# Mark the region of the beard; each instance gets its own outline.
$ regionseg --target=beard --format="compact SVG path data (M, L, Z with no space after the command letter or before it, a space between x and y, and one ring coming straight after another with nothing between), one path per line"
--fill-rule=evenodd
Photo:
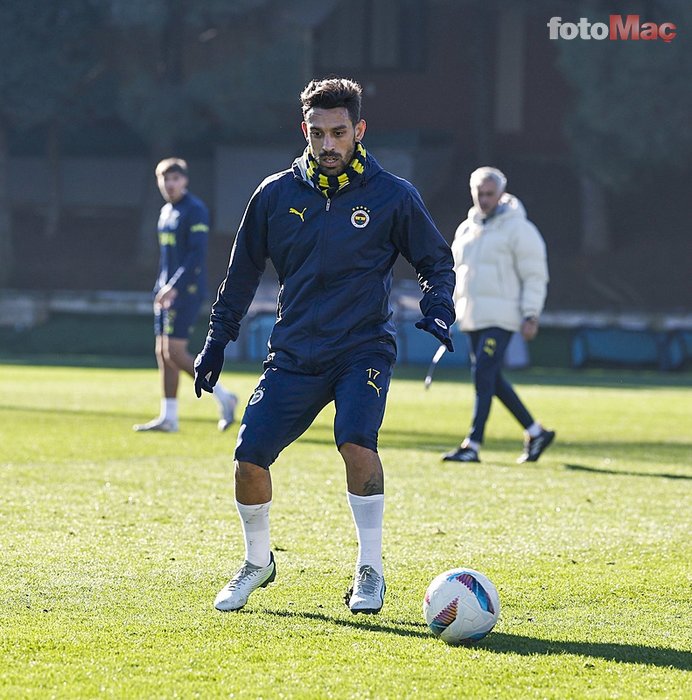
M326 175L337 176L343 173L353 157L355 150L355 139L352 147L344 156L333 150L320 152L317 158L320 172ZM325 158L333 158L329 165L325 165Z

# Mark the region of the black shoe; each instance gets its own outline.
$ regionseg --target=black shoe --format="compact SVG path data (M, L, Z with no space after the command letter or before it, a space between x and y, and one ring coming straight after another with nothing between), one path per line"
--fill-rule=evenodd
M537 461L543 452L554 440L556 433L553 431L543 429L539 435L534 438L530 438L525 441L524 450L521 456L517 459L517 463L532 462Z
M460 447L443 455L442 459L443 461L466 462L480 462L479 456L476 450L470 447L461 447Z

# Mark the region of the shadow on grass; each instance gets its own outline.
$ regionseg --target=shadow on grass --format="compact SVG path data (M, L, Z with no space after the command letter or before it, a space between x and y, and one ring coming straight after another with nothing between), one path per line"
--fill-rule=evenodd
M692 454L692 444L688 442L663 443L665 442L602 441L575 442L560 440L559 432L557 439L542 461L549 459L562 448L578 451L589 456L599 455L613 457L621 456L623 460L631 458L632 450L637 450L639 461L660 463L664 461L676 466L690 464L690 454ZM458 446L463 436L459 433L409 429L401 430L385 427L380 431L379 449L410 449L433 453L434 460L438 461L443 453ZM299 438L303 443L334 446L334 442L331 426L312 426L309 432ZM484 452L497 451L516 453L517 458L522 450L522 439L519 430L516 439L493 439L488 441ZM613 471L613 473L627 475L625 471ZM484 460L492 465L493 461L488 457ZM656 476L642 471L641 475ZM670 478L684 478L670 474ZM513 460L507 466L516 466ZM540 462L533 466L541 466Z
M11 355L0 353L0 363L10 366L47 367L57 367L99 369L157 369L156 362L153 353L149 356L110 356L90 354L74 355L37 354L33 355Z
M555 655L577 655L624 663L649 665L674 668L687 671L692 670L692 655L687 651L627 644L550 640L498 632L494 632L474 646L495 653L517 654L526 656ZM424 639L434 639L425 623L399 622L388 623L372 617L341 618L321 613L265 610L267 614L290 619L302 619L328 623L343 627Z
M0 404L0 411L10 411L14 413L25 413L45 415L66 416L72 416L76 418L80 418L85 417L97 420L104 418L117 418L134 422L145 422L151 419L155 411L150 412L151 415L144 415L141 413L134 413L113 411L86 409L60 408L44 408L32 406L16 406L9 404ZM208 423L217 419L201 416L185 416L181 422L186 423Z
M652 477L683 480L692 480L692 476L688 475L668 473L658 473L638 472L623 470L604 469L574 464L564 464L565 469L572 471L583 472L598 474L627 476L646 477Z
M692 670L692 654L682 650L613 643L546 640L500 632L494 632L481 642L478 646L493 652L518 654L527 656L536 655L559 655L570 654L597 658L624 663L650 665L675 668L687 671Z
M514 384L521 385L591 387L625 389L661 387L679 387L692 386L692 374L688 371L669 373L653 370L619 369L581 369L537 367L525 370L507 370L507 378ZM470 373L467 368L438 367L433 384L429 390L434 393L436 385L446 382L457 384L471 384ZM419 382L422 388L425 375L426 365L402 365L395 368L395 379Z
M459 443L459 438L446 433L435 433L428 431L417 433L413 431L390 431L383 440L383 446L433 450L442 448L449 443L455 445ZM87 417L96 419L105 417L126 419L135 421L139 419L150 419L145 416L124 411L115 411L74 408L48 408L36 406L19 406L8 403L0 403L0 411L6 411L44 415ZM304 443L335 447L332 426L313 425L308 432L299 438ZM209 422L209 418L200 416L185 416L180 422L203 423ZM238 408L237 419L241 419L243 407Z
M620 388L673 387L692 386L692 372L665 373L653 370L615 369L581 369L536 367L526 370L514 370L507 372L511 382L521 385L600 387ZM81 368L146 369L156 369L152 338L152 351L142 354L124 355L84 354L54 354L10 352L6 350L0 353L0 364L26 366L55 366ZM470 384L469 368L439 367L436 373L435 382L440 383ZM397 365L394 379L419 383L422 388L428 362L417 365ZM262 370L262 359L249 361L230 361L226 363L224 376L229 380L233 373L259 375ZM191 349L196 351L192 342Z
M577 448L585 453L615 456L622 454L625 459L633 448L639 451L639 460L660 463L664 454L667 462L677 465L688 464L692 448L690 443L623 442L611 441L599 443L594 441L581 443L560 442L558 435L557 447ZM419 450L432 453L437 463L443 453L459 444L460 434L426 430L397 430L385 427L380 434L380 449L394 449ZM102 418L115 418L134 423L150 419L147 415L116 411L70 408L46 408L34 406L18 406L8 403L0 403L0 412L7 411L48 416L68 416L98 420ZM566 470L628 476L643 476L690 480L691 476L669 473L652 473L602 469L574 464L564 464ZM312 425L308 432L299 438L301 443L325 446L336 450L331 425ZM487 450L494 450L521 453L521 441L518 436L516 440L495 439L488 442ZM206 424L212 419L204 416L185 416L181 423ZM239 420L243 414L240 409L236 415ZM514 460L505 466L515 466ZM553 447L549 456L556 451Z
M24 413L35 414L39 416L56 418L61 417L66 419L99 421L105 418L112 418L121 419L129 431L134 423L145 423L153 417L155 411L150 411L151 415L128 413L112 411L96 411L88 409L47 409L32 407L20 407L4 404L0 404L0 413L7 411L18 414ZM201 417L186 417L184 422L210 422L210 419L206 419ZM164 435L164 433L154 433L157 434Z
M367 615L352 618L341 618L321 613L306 612L298 612L283 610L264 610L267 614L290 619L303 619L329 623L343 627L392 634L405 637L430 638L431 634L424 623L414 623L408 622L394 623L373 622L380 619Z
M125 355L121 356L113 355L85 354L59 355L52 354L14 355L0 352L0 363L9 366L44 367L62 367L78 369L136 369L157 370L156 362L153 351L153 335L152 338L152 354L140 355ZM262 373L262 362L242 361L244 362L228 362L225 375L240 374L251 374L257 377ZM197 351L190 345L190 352Z

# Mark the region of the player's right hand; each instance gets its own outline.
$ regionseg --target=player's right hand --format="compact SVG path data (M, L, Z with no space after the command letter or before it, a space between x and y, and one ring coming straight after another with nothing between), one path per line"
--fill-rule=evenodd
M203 348L194 361L194 385L196 397L201 398L202 390L211 393L218 380L224 364L224 343L207 338Z
M524 340L529 341L533 340L536 336L538 332L539 327L539 323L538 318L534 316L535 317L528 317L523 320L520 330L520 332Z
M154 306L158 306L164 309L169 309L172 305L178 295L178 291L173 287L168 286L170 285L166 285L159 290L159 291L156 295L154 302Z

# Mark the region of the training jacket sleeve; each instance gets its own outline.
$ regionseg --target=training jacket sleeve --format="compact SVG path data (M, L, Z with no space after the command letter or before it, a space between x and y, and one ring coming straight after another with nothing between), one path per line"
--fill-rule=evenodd
M420 307L424 316L444 316L450 326L455 320L454 302L452 298L455 285L455 276L451 249L436 227L417 190L412 185L402 205L401 215L394 232L394 242L401 253L417 272L418 282L423 294Z
M197 285L199 277L204 268L207 252L209 228L209 213L205 206L196 206L189 213L189 219L185 253L180 265L167 283L171 286L183 290L192 285Z
M267 253L267 206L264 191L261 186L254 193L248 204L232 248L227 274L219 289L215 303L212 305L208 338L226 344L237 339L241 322L247 312L255 294L266 265Z

